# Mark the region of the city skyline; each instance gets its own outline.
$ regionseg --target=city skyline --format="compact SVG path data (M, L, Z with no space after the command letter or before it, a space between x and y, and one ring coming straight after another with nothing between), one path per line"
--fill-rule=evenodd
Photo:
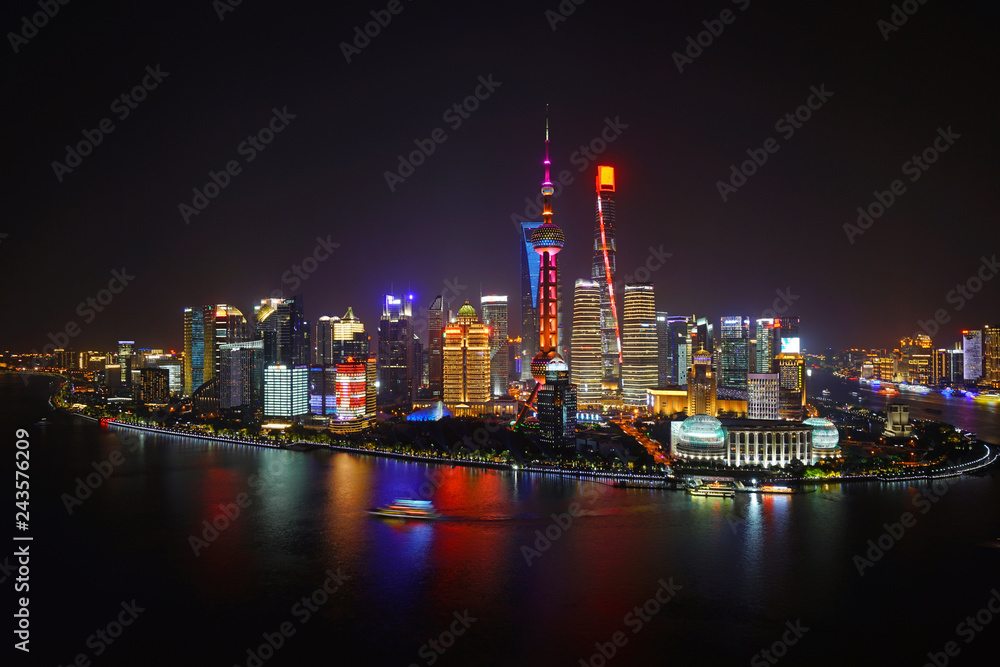
M340 45L370 18L368 7L341 13L328 8L291 13L245 6L219 17L214 9L165 8L147 19L126 5L107 10L68 8L10 55L13 87L32 82L33 96L10 108L18 168L5 167L17 197L0 241L2 283L25 286L11 295L14 310L45 302L39 317L7 324L0 348L38 350L71 320L79 326L76 350L124 335L164 349L181 346L173 315L192 303L233 303L242 309L275 291L302 296L307 320L353 305L362 321L377 321L379 295L406 287L422 307L452 287L455 307L476 293L518 294L516 219L535 221L538 119L546 102L551 107L553 160L571 183L553 179L567 245L563 254L564 287L590 274L595 172L601 163L617 170L617 272L622 278L657 260L658 312L751 316L793 299L793 311L812 324L806 343L810 351L890 342L931 325L971 330L989 321L995 293L991 216L997 200L988 180L997 130L980 98L995 84L996 46L985 32L987 6L924 7L893 31L878 28L892 8L864 5L823 12L809 6L782 10L733 2L733 21L692 49L687 41L719 23L719 8L699 5L673 9L666 25L645 12L587 5L553 23L540 6L533 15L505 7L484 24L474 8L460 6L443 16L409 5L348 62ZM499 52L443 68L441 57L421 46L442 38L468 44L473 34L524 36L497 40ZM52 170L106 116L115 127L67 174ZM565 76L543 81L533 74L538 62L556 62L601 80L607 93L596 99L584 81ZM444 138L401 183L386 181L437 130ZM227 185L185 221L179 209L212 182L210 171ZM769 137L779 146L750 176L736 176L729 168L761 154ZM131 55L121 59L115 50L76 48L79 58L66 59L60 50L108 40L111 33ZM615 49L592 49L583 36L598 29L609 38L621 37ZM857 235L843 227L858 224L858 207L878 215L881 200L892 203ZM269 34L265 49L227 56L230 47ZM937 235L948 249L912 270ZM111 282L119 290L109 304L85 305ZM392 230L393 243L371 244L372 224ZM912 181L912 157L940 152ZM313 62L325 64L334 85L315 85ZM134 109L110 103L139 85ZM489 239L491 262L468 239ZM260 151L243 141L267 128ZM19 26L22 10L10 8L6 24ZM106 238L131 238L133 243L106 246ZM947 53L952 66L940 68L937 53ZM240 84L248 74L260 81L253 89ZM240 173L225 175L230 160L237 160ZM717 185L742 181L734 193ZM705 250L704 237L722 241ZM123 35L119 22L136 24Z

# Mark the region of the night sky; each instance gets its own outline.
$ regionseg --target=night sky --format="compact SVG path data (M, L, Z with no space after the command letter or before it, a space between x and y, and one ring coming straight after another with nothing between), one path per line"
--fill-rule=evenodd
M905 2L914 15L892 31L890 2L765 3L758 0L674 3L562 2L573 13L554 23L558 0L533 3L403 2L389 15L385 3L287 3L247 0L218 16L223 3L68 3L40 29L24 29L22 17L40 11L35 1L4 2L2 29L35 36L4 40L3 81L5 213L0 228L0 278L6 302L0 349L39 350L71 321L81 329L68 345L80 349L111 349L121 337L142 347L182 349L182 308L224 301L252 314L252 305L275 290L302 295L308 320L353 308L374 338L382 294L411 292L422 311L442 289L451 292L453 309L485 292L510 295L512 334L519 323L518 237L510 216L522 216L541 184L545 105L550 105L553 176L569 169L573 180L554 200L554 219L567 235L559 260L568 301L576 278L589 277L597 164L618 170L618 276L633 275L659 247L672 255L652 275L659 309L675 314L759 316L790 289L805 347L892 347L941 309L950 320L933 342L950 348L960 329L1000 323L1000 278L985 281L971 299L948 298L949 291L973 277L1000 248L998 225L998 10L993 2ZM716 184L771 137L778 149L724 202ZM240 171L187 225L179 209L231 160ZM897 179L905 190L868 229L850 239L844 228ZM437 130L444 139L403 182L388 185L385 174ZM52 166L107 118L114 129L70 172ZM123 269L135 278L99 314L77 309ZM313 254L318 237L340 246L303 281L290 280L292 267ZM794 133L775 123L808 102L812 88L829 92ZM271 122L276 110L293 116L260 152L241 144ZM392 19L362 48L343 53L374 11ZM925 172L903 164L933 145L940 129L952 138ZM679 71L675 59L707 26L723 30ZM604 132L609 120L620 129L595 162L577 152ZM132 109L115 100L145 80L153 89ZM466 119L446 111L478 90L484 98Z

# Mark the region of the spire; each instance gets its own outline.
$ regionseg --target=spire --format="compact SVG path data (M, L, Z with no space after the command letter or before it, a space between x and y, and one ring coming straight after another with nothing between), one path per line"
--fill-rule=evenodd
M543 197L543 223L551 224L552 220L552 215L551 200L554 190L550 178L549 136L549 114L548 105L546 105L545 144L545 158L544 162L545 170L545 178L541 190Z

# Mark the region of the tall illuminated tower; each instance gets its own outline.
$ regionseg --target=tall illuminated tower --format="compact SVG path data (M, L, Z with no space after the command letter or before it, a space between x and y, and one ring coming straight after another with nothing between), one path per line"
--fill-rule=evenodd
M616 208L615 203L615 179L614 168L609 166L598 166L596 215L592 269L592 279L600 285L601 295L602 368L602 377L605 387L618 389L621 381L622 348L615 289L616 262L615 237Z
M483 295L481 299L481 303L483 322L489 328L490 346L491 391L493 396L501 396L508 393L508 352L507 348L508 316L508 303L506 295Z
M580 407L600 407L602 358L601 352L600 309L600 287L595 281L584 279L577 279L575 283L571 354L571 382L577 386L578 394L578 403Z
M490 344L491 329L479 320L475 310L467 300L459 310L455 322L449 324L444 330L443 357L443 398L447 404L469 403L486 403L491 398L491 371Z
M637 410L647 405L647 397L646 390L657 387L657 341L655 299L653 287L650 283L625 284L623 303L623 354L622 377L624 406Z

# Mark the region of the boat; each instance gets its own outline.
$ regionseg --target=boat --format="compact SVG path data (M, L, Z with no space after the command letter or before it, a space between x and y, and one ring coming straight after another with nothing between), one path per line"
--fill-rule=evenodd
M975 396L975 400L979 401L990 402L1000 402L1000 394L993 392L988 393L983 393Z
M773 485L762 485L759 490L761 493L776 494L796 494L798 491L790 487Z
M708 484L703 484L688 488L689 495L705 496L728 497L735 497L735 487L730 483L712 482Z
M829 397L831 393L829 389L823 389L822 391L822 395L825 397Z
M401 519L430 520L438 519L442 517L441 513L436 512L430 500L417 500L406 498L398 498L388 505L369 509L368 512L373 515Z

